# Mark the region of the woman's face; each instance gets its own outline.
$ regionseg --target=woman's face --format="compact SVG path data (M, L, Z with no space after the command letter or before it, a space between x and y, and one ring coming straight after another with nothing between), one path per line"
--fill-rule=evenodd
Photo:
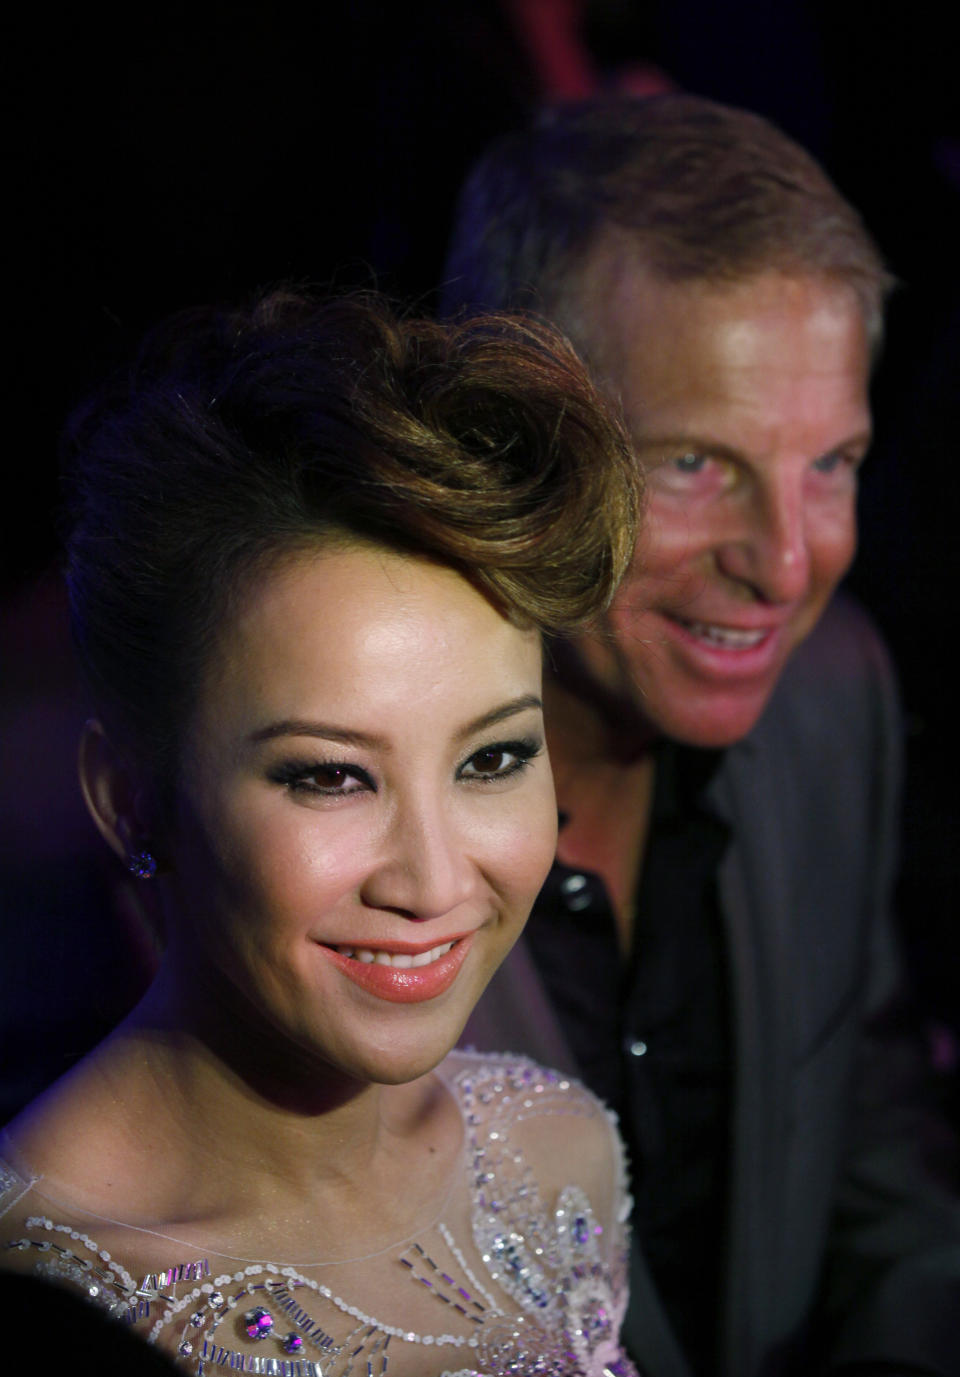
M256 1024L268 1023L304 1052L363 1080L402 1082L431 1068L454 1044L473 1005L516 938L553 858L557 814L541 722L539 637L509 624L466 580L448 569L366 545L297 556L254 581L213 657L187 738L165 890L170 928L170 968L182 989L202 990L206 979L229 980Z

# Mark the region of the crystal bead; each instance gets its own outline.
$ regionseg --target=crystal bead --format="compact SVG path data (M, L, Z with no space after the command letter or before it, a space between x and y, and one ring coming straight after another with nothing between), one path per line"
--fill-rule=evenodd
M273 1316L263 1307L257 1307L245 1313L246 1322L245 1331L248 1337L253 1340L260 1340L268 1336L273 1327Z

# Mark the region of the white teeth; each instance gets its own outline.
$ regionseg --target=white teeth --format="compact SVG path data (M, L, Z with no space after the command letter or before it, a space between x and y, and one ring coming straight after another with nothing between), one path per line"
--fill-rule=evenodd
M382 950L359 949L344 945L338 945L334 948L338 953L366 964L378 964L400 969L406 969L428 965L450 951L453 945L452 941L437 946L426 952L415 955L400 953L393 954Z
M691 633L712 644L732 649L746 649L757 645L769 634L766 629L752 630L742 630L698 622L683 623Z

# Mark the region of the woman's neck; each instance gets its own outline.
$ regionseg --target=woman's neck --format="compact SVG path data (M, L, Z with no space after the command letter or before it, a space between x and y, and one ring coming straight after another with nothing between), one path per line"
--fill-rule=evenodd
M142 1002L116 1031L14 1127L14 1140L28 1162L79 1207L118 1221L193 1237L198 1248L240 1255L302 1255L316 1248L316 1219L324 1219L324 1250L354 1256L421 1228L436 1212L437 1186L458 1160L463 1133L458 1110L438 1078L428 1075L401 1086L362 1085L264 1036L223 1023L222 1010L185 1011L181 993L163 972ZM302 1220L312 1220L313 1244L295 1237Z

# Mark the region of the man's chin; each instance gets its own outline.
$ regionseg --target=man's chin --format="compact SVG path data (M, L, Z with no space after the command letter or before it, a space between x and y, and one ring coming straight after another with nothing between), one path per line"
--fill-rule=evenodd
M722 749L732 746L749 734L763 715L776 683L775 679L769 683L751 690L701 692L694 694L660 688L653 689L636 700L637 709L642 711L654 734L694 747L705 749Z

